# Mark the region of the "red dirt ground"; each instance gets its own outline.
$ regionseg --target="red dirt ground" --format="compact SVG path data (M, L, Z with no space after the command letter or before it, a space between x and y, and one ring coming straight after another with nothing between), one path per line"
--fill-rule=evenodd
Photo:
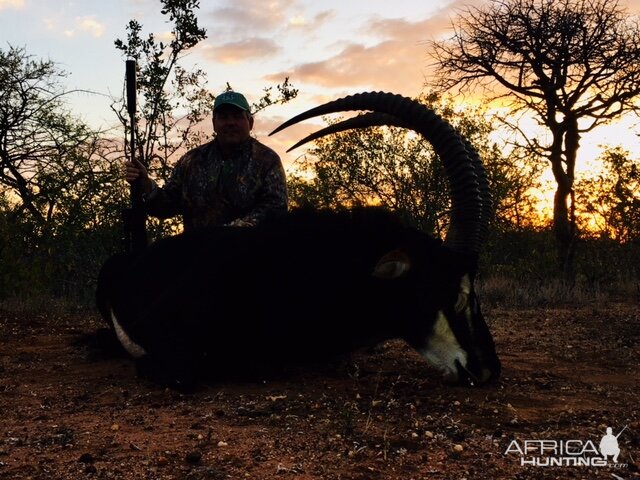
M640 312L637 304L610 303L576 308L525 310L492 309L487 313L503 364L504 375L497 384L474 389L445 386L420 357L401 342L390 342L330 365L281 372L275 377L260 381L211 384L188 396L164 390L135 377L132 361L121 355L105 355L85 340L102 325L94 312L52 315L28 315L0 312L0 479L265 479L301 480L522 479L638 479L640 459ZM617 465L600 466L524 466L512 442L523 446L525 440L580 441L572 445L598 445L608 425L616 433L625 427L618 440L621 451ZM542 460L562 456L546 450L543 456L532 451L526 457L539 456ZM592 461L595 454L587 449L582 458Z

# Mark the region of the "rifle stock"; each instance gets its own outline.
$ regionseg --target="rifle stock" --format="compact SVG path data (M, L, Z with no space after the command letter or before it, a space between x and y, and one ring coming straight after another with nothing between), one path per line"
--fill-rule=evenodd
M144 208L142 186L140 180L132 183L130 189L130 208L123 210L124 237L123 241L126 251L136 254L143 250L147 246L146 215ZM130 118L130 132L129 147L130 161L134 163L136 151L135 136L136 93L137 95L136 74L136 64L135 60L126 60L126 67L127 110Z

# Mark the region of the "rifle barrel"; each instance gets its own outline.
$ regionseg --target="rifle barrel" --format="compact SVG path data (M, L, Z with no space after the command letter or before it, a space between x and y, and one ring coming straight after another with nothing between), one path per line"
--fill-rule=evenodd
M126 76L127 98L127 109L130 117L135 117L136 107L137 86L136 83L136 60L126 60Z
M143 203L142 194L142 187L140 181L136 181L131 184L130 191L131 207L125 215L125 235L127 239L127 249L134 253L138 253L145 248L147 244L146 223L146 216ZM126 80L127 108L130 118L130 135L129 146L130 162L134 163L136 154L135 132L136 118L136 99L137 95L136 74L136 60L126 60Z

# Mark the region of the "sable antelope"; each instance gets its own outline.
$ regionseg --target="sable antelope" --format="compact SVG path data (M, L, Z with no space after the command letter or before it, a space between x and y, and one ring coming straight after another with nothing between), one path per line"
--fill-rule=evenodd
M99 309L129 353L137 360L139 372L155 381L179 389L190 389L201 376L214 377L228 369L240 371L254 364L294 363L346 352L393 338L404 339L451 382L481 384L500 375L500 364L492 337L483 316L473 287L479 253L487 233L492 204L485 169L473 148L452 126L427 107L411 99L389 93L375 92L347 96L312 109L287 121L272 133L314 116L349 110L368 110L372 112L338 123L307 137L292 148L310 140L345 129L387 124L411 128L429 141L442 160L451 192L451 220L444 242L403 224L396 215L382 209L365 207L347 211L298 209L254 227L218 227L174 236L154 243L137 257L113 257L103 266L96 297Z

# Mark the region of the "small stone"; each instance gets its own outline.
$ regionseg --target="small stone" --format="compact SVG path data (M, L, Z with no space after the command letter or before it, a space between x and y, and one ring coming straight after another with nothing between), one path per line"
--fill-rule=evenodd
M119 431L120 429L120 428L119 424L115 423L111 425L110 430L113 431Z
M453 451L457 453L461 453L464 449L463 445L457 444L453 446Z
M79 463L91 464L92 463L95 461L94 457L89 453L83 453L78 460Z
M196 464L200 462L202 458L202 453L198 451L190 451L192 452L188 452L185 458L186 462L192 464Z
M429 431L425 431L424 435L426 436L424 437L430 438L434 438L434 436L433 432Z
M228 443L224 441L219 441L217 444L218 447L227 447L228 445Z

